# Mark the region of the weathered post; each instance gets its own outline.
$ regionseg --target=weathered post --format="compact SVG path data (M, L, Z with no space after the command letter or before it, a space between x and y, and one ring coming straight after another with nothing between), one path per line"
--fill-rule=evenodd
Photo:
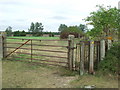
M108 39L107 46L108 44L108 50L109 50L112 44L112 41Z
M89 66L89 73L93 74L94 72L94 41L90 41L90 51L89 55L90 53L89 57L90 55Z
M0 35L0 60L2 60L3 56L3 37L1 33Z
M100 60L104 60L103 59L105 56L105 40L101 40L100 43Z
M69 38L69 52L68 50L69 54L68 57L69 55L68 59L69 58L68 64L69 62L69 69L72 70L73 70L73 66L74 58L74 35L70 35L68 36Z
M3 41L2 34L0 34L0 89L2 89L2 64L3 52Z
M84 73L84 46L85 48L84 42L81 42L80 53L80 75L83 75Z
M4 47L7 47L6 42L6 33L4 32L2 36L3 38L3 58L5 58L7 53L7 48Z

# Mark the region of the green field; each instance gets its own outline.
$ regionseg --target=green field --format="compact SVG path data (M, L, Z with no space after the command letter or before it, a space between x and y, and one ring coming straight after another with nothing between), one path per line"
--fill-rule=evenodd
M18 38L31 39L59 39L59 37L17 37L13 36L15 37L7 37L10 38Z

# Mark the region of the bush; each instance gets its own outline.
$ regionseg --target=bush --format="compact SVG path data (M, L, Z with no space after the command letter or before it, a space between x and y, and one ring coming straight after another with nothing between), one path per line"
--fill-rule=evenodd
M119 52L120 53L119 47L120 45L118 44L114 44L111 48L111 49L107 51L105 58L104 57L103 61L100 62L99 66L99 70L103 71L104 72L118 73L119 69L118 71L118 65L120 62Z
M69 36L70 34L75 36L75 38L78 38L80 34L80 37L84 35L84 32L77 26L70 26L68 27L63 29L60 34L60 38L63 39L67 39L68 38L68 34Z

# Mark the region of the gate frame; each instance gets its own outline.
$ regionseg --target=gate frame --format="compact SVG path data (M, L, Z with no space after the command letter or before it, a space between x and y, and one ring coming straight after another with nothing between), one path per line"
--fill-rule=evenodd
M24 40L28 40L22 44L22 42L20 46L16 48L11 52L8 54L7 55L7 50L6 46L7 48L6 43L7 45L6 41L7 37L6 39L6 35L1 35L2 37L1 39L0 37L2 50L1 51L3 55L2 54L2 59L5 58L9 57L9 56L17 50L21 48L23 46L29 42L31 42L31 49L30 47L31 53L31 62L32 60L32 54L33 56L32 52L34 51L31 51L35 49L32 49L33 45L32 44L32 40L35 40L42 41L42 40L36 39L26 39L12 38L7 38L10 39L15 39ZM66 66L70 69L68 70L73 70L73 66L74 62L73 64L74 60L74 47L75 49L74 44L74 35L69 35L69 39L67 40L62 40L63 41L68 41L68 45L67 46L63 46L65 47L69 50L67 50L67 55L68 61L67 62L68 66ZM50 41L55 41L57 40L48 40ZM53 45L54 46L56 47L60 47L61 46L57 46ZM47 40L43 40L44 41L49 41ZM52 45L48 45L48 46L52 46ZM62 41L60 40L58 40L58 41ZM50 51L49 49L48 51Z

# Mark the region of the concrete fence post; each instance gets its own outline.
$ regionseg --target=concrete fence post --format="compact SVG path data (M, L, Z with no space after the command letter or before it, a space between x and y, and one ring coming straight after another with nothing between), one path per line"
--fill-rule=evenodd
M89 66L89 73L93 74L94 72L94 41L90 41L90 51L89 55L90 53L89 57L90 55Z
M74 35L70 35L68 36L69 40L69 52L68 50L69 54L69 58L68 56L69 60L68 62L69 64L69 69L72 70L73 70L73 66L74 58Z
M105 40L101 40L100 43L100 60L104 60L103 59L105 56Z
M80 53L80 75L83 75L84 73L84 49L85 45L84 42L81 42Z
M112 41L108 39L107 46L108 44L108 50L109 50L112 44Z

